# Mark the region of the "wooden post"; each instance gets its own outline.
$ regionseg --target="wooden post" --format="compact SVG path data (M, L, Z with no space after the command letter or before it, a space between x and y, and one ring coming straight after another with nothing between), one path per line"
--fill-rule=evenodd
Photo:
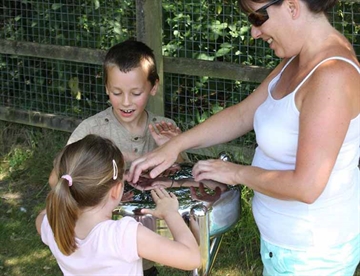
M149 102L147 107L149 111L162 116L164 115L164 103L163 80L164 76L163 67L162 44L162 0L136 0L137 40L141 41L148 45L149 47L153 49L156 60L158 72L160 79L159 87L157 93L154 97L150 97Z

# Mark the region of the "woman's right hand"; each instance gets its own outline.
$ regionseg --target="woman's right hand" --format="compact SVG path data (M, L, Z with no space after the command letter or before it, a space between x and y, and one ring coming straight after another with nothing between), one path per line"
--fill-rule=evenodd
M128 181L133 183L137 183L141 174L145 172L150 170L149 177L153 179L163 172L175 163L177 159L179 154L181 151L177 150L175 144L171 142L177 138L173 138L168 142L152 151L133 161L128 172L126 176Z
M156 188L153 190L151 190L151 194L154 201L156 205L156 209L142 209L141 212L143 214L149 214L158 218L163 219L165 220L167 216L171 215L174 213L178 213L179 205L176 195L172 193L168 193L164 188Z

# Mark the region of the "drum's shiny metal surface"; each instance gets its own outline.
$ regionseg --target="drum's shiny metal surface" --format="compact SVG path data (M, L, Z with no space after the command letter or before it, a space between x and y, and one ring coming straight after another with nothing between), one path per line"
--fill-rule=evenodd
M176 164L160 176L154 179L150 179L145 176L141 177L137 185L127 185L127 191L131 191L135 194L130 202L122 203L114 210L113 215L114 220L126 216L131 216L143 223L143 225L164 236L172 238L171 234L164 221L149 215L143 215L138 211L143 208L156 208L149 191L156 186L161 186L172 192L177 196L179 203L179 211L191 230L199 244L202 258L202 265L198 269L194 270L192 275L209 275L221 243L222 235L232 227L240 219L240 192L238 188L230 187L221 183L207 180L200 183L195 181L192 177L191 171L193 164L186 163Z

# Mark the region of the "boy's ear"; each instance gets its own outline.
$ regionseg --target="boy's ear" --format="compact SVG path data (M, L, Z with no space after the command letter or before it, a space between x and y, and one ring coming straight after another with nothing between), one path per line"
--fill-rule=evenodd
M159 84L159 80L156 80L156 82L154 86L152 88L150 92L150 95L155 96L157 92Z

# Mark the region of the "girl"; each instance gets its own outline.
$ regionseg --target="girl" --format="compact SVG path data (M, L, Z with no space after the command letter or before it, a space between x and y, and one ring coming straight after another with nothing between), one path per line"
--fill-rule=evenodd
M112 211L119 203L123 193L124 184L122 179L124 172L124 161L123 156L119 149L109 140L96 135L87 135L86 137L65 147L56 159L49 181L52 188L46 199L46 209L39 214L36 220L37 231L41 236L43 242L48 245L65 275L143 275L142 258L146 258L155 262L181 269L188 270L194 269L200 265L200 253L194 237L178 212L178 202L175 195L167 192L163 189L156 189L151 192L153 199L157 206L155 210L143 209L142 213L152 215L165 220L175 240L170 240L155 233L129 217L125 217L117 221L111 220Z

